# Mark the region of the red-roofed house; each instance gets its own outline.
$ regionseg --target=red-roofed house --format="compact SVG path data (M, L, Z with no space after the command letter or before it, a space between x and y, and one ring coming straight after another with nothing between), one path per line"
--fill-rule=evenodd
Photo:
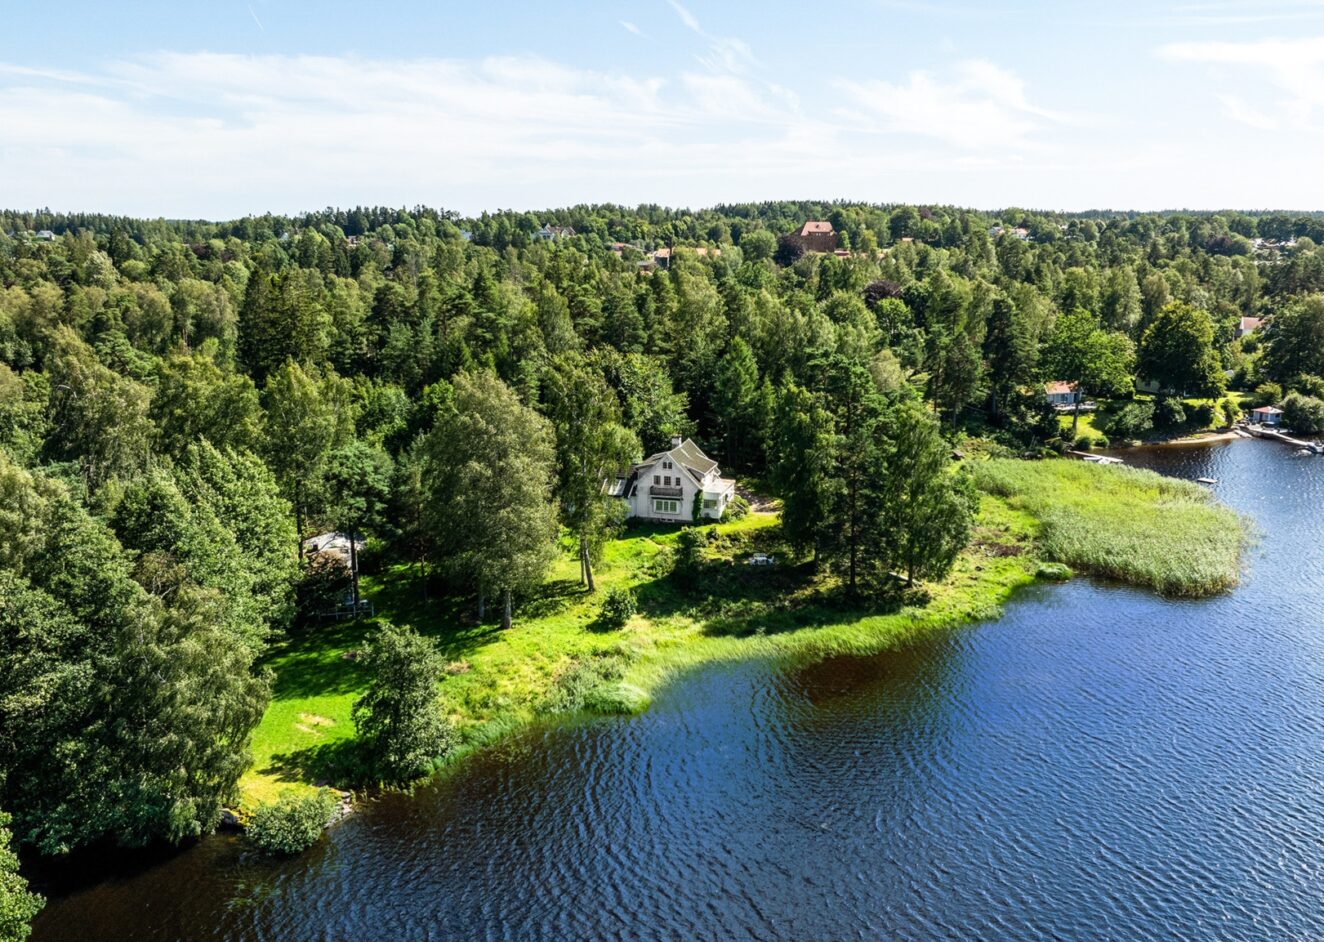
M1238 338L1253 332L1261 327L1263 322L1263 318L1249 317L1241 317L1236 333Z
M1066 406L1073 405L1082 398L1077 383L1060 381L1051 381L1045 384L1045 392L1049 403L1055 406Z
M811 220L804 223L801 229L791 237L806 251L830 253L836 250L838 242L838 237L831 223L826 221L815 221Z

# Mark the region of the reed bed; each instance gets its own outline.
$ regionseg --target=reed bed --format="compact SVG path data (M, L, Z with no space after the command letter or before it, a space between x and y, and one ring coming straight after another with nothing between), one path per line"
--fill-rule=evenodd
M995 459L975 464L976 479L983 490L1001 497L1039 521L1038 543L1043 556L1092 573L1148 587L1170 596L1200 597L1226 591L1238 583L1249 531L1246 519L1217 501L1206 488L1145 470L1064 460L1026 461Z

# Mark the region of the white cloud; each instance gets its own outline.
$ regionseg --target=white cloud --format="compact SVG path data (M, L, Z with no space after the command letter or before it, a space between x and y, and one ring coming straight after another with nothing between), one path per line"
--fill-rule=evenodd
M758 63L750 46L740 38L716 36L705 31L691 12L677 0L667 0L686 28L703 38L708 43L708 54L697 57L700 62L713 71L740 72Z
M836 84L854 106L842 114L864 122L875 121L879 130L936 139L964 148L981 149L1031 145L1034 133L1049 124L1063 122L1068 118L1029 103L1023 81L1010 71L984 60L971 60L959 64L952 79L945 81L926 71L912 72L904 84L885 81L841 81Z
M629 32L637 36L643 36L642 30L635 23L624 20L618 21L623 28Z
M1301 127L1311 126L1315 109L1324 105L1324 37L1308 37L1297 39L1272 39L1242 42L1212 41L1171 43L1158 48L1158 56L1173 61L1210 64L1251 70L1280 90L1276 101L1265 101L1255 105L1248 104L1240 94L1218 94L1226 113L1230 118L1263 130L1274 129L1285 123Z
M596 72L529 57L395 61L342 57L165 53L111 64L95 72L39 72L0 65L0 162L5 204L212 216L362 202L410 205L423 201L465 210L590 199L681 200L687 189L656 186L664 178L700 184L703 199L730 198L733 179L745 186L795 180L824 170L807 140L828 141L834 132L800 113L795 96L785 88L731 74L685 73L672 77Z

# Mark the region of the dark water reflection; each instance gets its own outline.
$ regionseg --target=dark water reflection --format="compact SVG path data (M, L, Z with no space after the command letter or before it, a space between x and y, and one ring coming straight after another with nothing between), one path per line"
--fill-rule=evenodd
M1180 603L1082 580L1020 596L1003 619L879 658L831 661L785 675L756 664L703 672L681 683L641 718L530 732L411 796L388 796L345 823L307 857L269 864L229 837L208 840L166 862L55 900L39 921L35 939L875 939L1322 939L1324 922L1324 459L1298 459L1270 442L1235 442L1215 446L1130 452L1127 460L1187 478L1216 477L1221 497L1258 520L1263 536L1246 583L1230 596Z

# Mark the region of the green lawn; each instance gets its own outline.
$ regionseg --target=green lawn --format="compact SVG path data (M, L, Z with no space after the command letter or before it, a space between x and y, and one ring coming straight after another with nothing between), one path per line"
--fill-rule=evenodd
M1097 399L1097 411L1080 413L1078 429L1071 435L1073 417L1071 413L1058 415L1059 425L1063 434L1072 443L1079 437L1088 436L1093 439L1111 439L1109 424L1116 412L1132 401L1153 401L1155 396L1138 392L1133 399ZM1225 399L1231 399L1246 411L1250 394L1238 392L1228 392L1225 396L1212 399L1187 398L1182 400L1185 407L1207 404L1212 405L1219 404ZM1221 417L1204 426L1189 422L1181 428L1168 431L1168 437L1180 438L1216 430L1223 427ZM1112 444L1124 444L1120 440Z
M874 653L915 632L991 616L1014 588L1031 580L1038 564L1029 542L1034 522L999 499L985 498L974 541L946 580L894 602L890 609L847 607L833 579L814 575L807 563L786 563L775 514L760 513L716 526L718 537L710 546L702 589L680 592L661 572L662 553L679 532L672 528L635 527L607 547L597 571L599 593L591 596L579 586L577 561L567 546L541 593L518 608L513 629L503 632L494 624L474 625L471 607L423 599L413 569L398 566L365 581L365 593L375 604L378 618L409 625L435 639L452 664L441 690L467 749L487 743L566 702L563 691L587 684L598 689L585 705L620 711L645 707L652 693L683 669L703 662L755 656L817 658L831 653ZM274 798L284 788L324 781L335 785L335 749L353 737L351 706L366 680L349 653L359 648L374 626L369 621L315 626L281 644L267 660L276 675L273 699L253 738L254 764L240 782L243 808ZM629 584L639 600L640 612L620 631L599 631L596 620L604 589ZM783 565L749 568L738 561L754 551L779 553Z
M1242 539L1241 519L1214 504L1204 489L1141 472L1064 460L1036 462L972 461L984 491L973 540L946 580L872 607L848 606L833 579L787 557L774 513L760 513L716 526L700 589L686 594L663 575L666 551L679 531L656 527L632 528L607 547L597 572L600 590L591 596L578 585L578 563L568 544L541 592L518 607L512 630L474 622L470 604L424 600L413 570L397 566L364 581L379 618L411 626L436 640L451 664L441 692L464 745L461 754L551 713L584 708L620 713L645 708L653 694L679 672L702 663L753 656L809 660L836 653L875 653L921 632L994 616L1014 589L1033 580L1043 560L1054 560L1172 592L1214 591L1235 582ZM350 709L365 680L351 656L374 627L370 621L314 626L279 646L267 660L277 675L273 700L253 738L254 765L241 781L242 808L274 798L282 789L320 782L338 785L335 757L354 735ZM605 631L596 624L603 590L619 584L633 588L641 611L621 630ZM781 565L763 568L740 563L753 551L778 553Z

